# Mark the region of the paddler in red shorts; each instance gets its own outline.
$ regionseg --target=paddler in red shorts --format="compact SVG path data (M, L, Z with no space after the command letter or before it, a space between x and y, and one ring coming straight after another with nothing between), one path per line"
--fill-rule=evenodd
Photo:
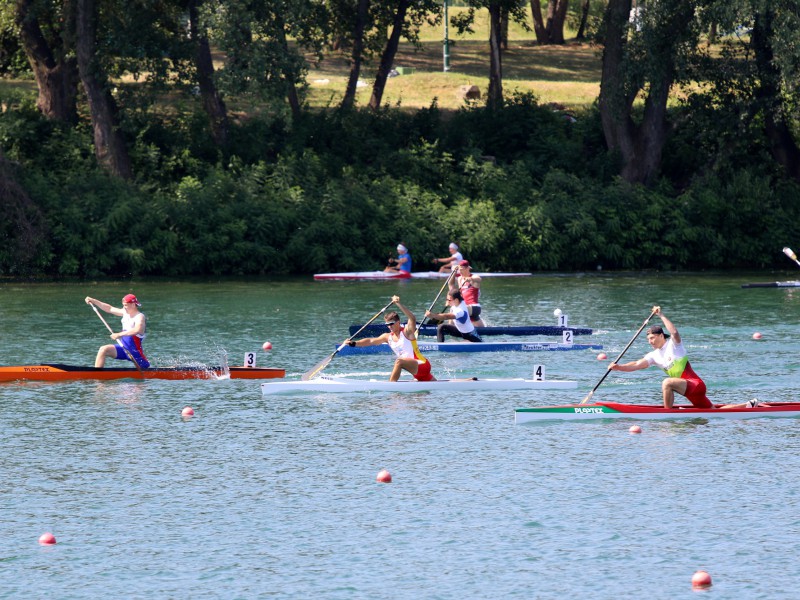
M400 302L400 298L395 295L391 299L407 318L406 327L401 326L399 314L393 311L385 314L384 318L389 331L374 338L364 338L356 341L348 339L344 341L351 347L362 347L379 345L387 342L397 357L389 381L398 381L403 370L407 371L418 381L436 381L435 377L432 375L430 362L420 353L417 342L416 333L416 322L414 314Z
M653 349L641 359L623 364L611 363L608 370L628 372L644 369L654 365L663 369L669 375L662 383L663 404L665 408L673 408L675 393L685 396L697 408L714 408L713 404L706 396L706 386L702 379L695 373L690 364L678 330L670 320L664 316L659 306L654 306L653 311L661 320L668 333L664 332L662 326L655 325L648 328L647 339Z

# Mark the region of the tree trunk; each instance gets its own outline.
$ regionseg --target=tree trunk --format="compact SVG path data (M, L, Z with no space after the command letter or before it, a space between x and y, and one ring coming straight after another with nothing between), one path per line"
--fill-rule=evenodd
M631 0L609 0L605 16L606 37L604 41L599 107L604 134L608 148L619 153L622 162L621 175L628 182L649 183L658 175L663 150L669 131L667 120L667 102L674 75L675 45L682 42L678 36L670 37L672 44L666 44L652 60L659 64L658 75L653 80L643 81L640 88L627 87L624 74L625 48L628 41ZM663 24L665 31L685 31L694 17L692 0L676 3L669 23ZM638 125L632 118L632 106L637 93L644 88L648 89L642 120Z
M590 7L590 0L583 0L582 4L580 24L576 37L577 40L585 40L586 36L586 29Z
M286 87L286 95L292 114L295 119L300 116L301 108L296 86L296 75L288 68L283 69L283 76ZM286 35L286 29L285 21L281 12L273 15L275 19L277 40L287 57L290 53Z
M545 45L549 43L548 33L545 27L542 15L540 0L531 0L530 3L534 30L538 45Z
M565 40L563 31L568 7L568 0L550 0L548 7L548 14L545 27L546 27L548 42L550 44L564 44Z
M113 175L126 179L132 176L131 164L126 145L118 126L117 107L112 95L105 85L104 75L94 60L94 51L96 43L96 30L97 8L94 0L76 0L77 11L76 16L76 50L79 74L88 100L93 128L96 159L100 165Z
M363 58L364 34L369 6L369 0L358 0L358 6L353 38L353 45L350 74L344 96L341 104L342 108L352 108L355 102L355 97L358 81L360 74L360 69Z
M489 85L487 100L487 106L491 111L502 107L503 101L501 49L501 10L500 5L496 2L490 2L489 6L490 24L490 37L489 41L490 51L490 62Z
M392 30L381 58L373 88L372 95L369 102L369 106L373 111L379 109L389 72L391 70L396 53L398 48L404 22L410 4L410 0L400 0L393 21Z
M219 147L224 148L228 146L229 122L226 106L214 82L214 70L208 38L204 29L199 22L198 6L204 0L190 0L188 7L191 40L194 46L198 85L204 109L208 117L213 139Z
M504 7L501 11L500 23L501 39L501 46L502 50L507 51L509 47L508 33L509 27L509 11L507 7Z
M531 0L530 2L535 34L539 45L562 44L565 42L563 30L568 8L568 0L549 0L547 10L547 16L546 20L543 19L540 0Z
M15 20L20 30L20 40L34 74L38 89L37 108L47 118L73 124L77 123L77 85L79 80L76 61L69 48L65 45L66 32L61 32L62 47L51 48L42 31L39 21L32 12L32 0L17 0ZM65 15L69 16L68 6L65 6Z
M774 62L774 50L772 46L774 13L768 6L765 11L755 15L752 37L752 45L754 49L759 84L755 94L758 105L764 117L764 129L770 152L775 161L783 167L788 175L794 179L800 181L800 151L785 117L787 110L782 100L785 95L782 84L781 72Z

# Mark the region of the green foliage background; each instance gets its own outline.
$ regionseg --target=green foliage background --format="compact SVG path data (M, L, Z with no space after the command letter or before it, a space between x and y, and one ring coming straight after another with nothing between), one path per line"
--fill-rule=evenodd
M167 122L140 113L123 123L131 145L137 178L130 183L110 178L95 166L89 128L67 129L42 119L32 104L20 101L0 115L0 143L7 159L16 164L19 183L42 212L44 224L34 260L20 262L8 243L0 254L0 274L83 277L143 275L272 274L381 269L400 239L412 250L416 270L429 269L431 257L445 255L448 242L455 240L479 270L505 270L666 269L722 269L785 266L780 249L796 240L798 185L784 177L758 149L758 138L741 144L713 131L715 121L706 115L701 139L688 118L681 118L666 154L664 178L654 188L635 187L612 176L617 166L604 147L597 113L589 112L573 122L527 96L518 96L496 113L475 106L444 117L435 106L419 111L309 111L292 124L279 115L254 118L234 126L232 152L222 156L209 139L199 110ZM726 139L726 158L705 159L715 139ZM6 225L0 232L7 242L15 233Z

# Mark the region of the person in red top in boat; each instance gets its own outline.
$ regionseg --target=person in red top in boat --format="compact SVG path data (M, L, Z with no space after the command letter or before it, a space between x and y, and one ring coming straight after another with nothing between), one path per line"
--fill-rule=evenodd
M432 375L430 362L419 351L416 335L416 320L414 314L400 302L399 296L394 295L392 300L408 319L405 327L401 326L399 315L394 311L385 314L384 318L389 331L376 337L353 340L348 338L344 342L353 347L376 346L386 342L395 354L396 358L389 381L398 381L403 370L407 371L418 381L436 381L436 378Z
M464 301L468 307L470 318L474 326L479 327L486 326L480 316L482 311L480 303L480 295L481 277L471 272L470 264L467 260L463 260L458 263L458 275L451 280L450 289L460 291Z
M660 306L654 306L652 312L660 318L668 333L659 325L650 326L647 333L647 339L653 350L640 359L623 364L612 363L608 366L609 370L628 372L647 368L654 365L663 369L668 376L662 383L663 408L673 408L675 393L685 396L697 408L715 408L714 404L706 397L706 384L694 370L689 362L687 353L682 343L682 339L676 327L662 312ZM746 403L726 405L717 407L722 409L735 408L751 408L757 405L757 399Z
M118 308L88 296L84 299L87 304L93 305L110 314L122 317L122 328L120 332L112 333L110 337L119 343L104 345L98 351L95 363L95 368L104 368L106 357L122 360L131 360L131 356L141 368L149 368L150 364L143 352L142 341L146 335L146 316L138 309L141 305L134 294L128 294L122 300L123 308Z

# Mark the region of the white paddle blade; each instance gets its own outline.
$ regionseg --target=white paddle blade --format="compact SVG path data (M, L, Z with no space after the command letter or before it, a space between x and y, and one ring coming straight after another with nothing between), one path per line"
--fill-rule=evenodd
M783 253L792 260L796 261L798 260L796 255L789 247L785 247L784 249L783 247Z
M579 403L582 404L586 404L593 396L595 390L591 390L587 396Z
M336 354L340 351L345 347L346 343L343 343L330 355L321 361L310 370L301 376L301 381L307 381L311 379L324 369L329 364Z
M321 361L310 370L301 376L301 381L307 381L311 379L315 376L321 371L329 364L332 359L334 355L332 354Z

